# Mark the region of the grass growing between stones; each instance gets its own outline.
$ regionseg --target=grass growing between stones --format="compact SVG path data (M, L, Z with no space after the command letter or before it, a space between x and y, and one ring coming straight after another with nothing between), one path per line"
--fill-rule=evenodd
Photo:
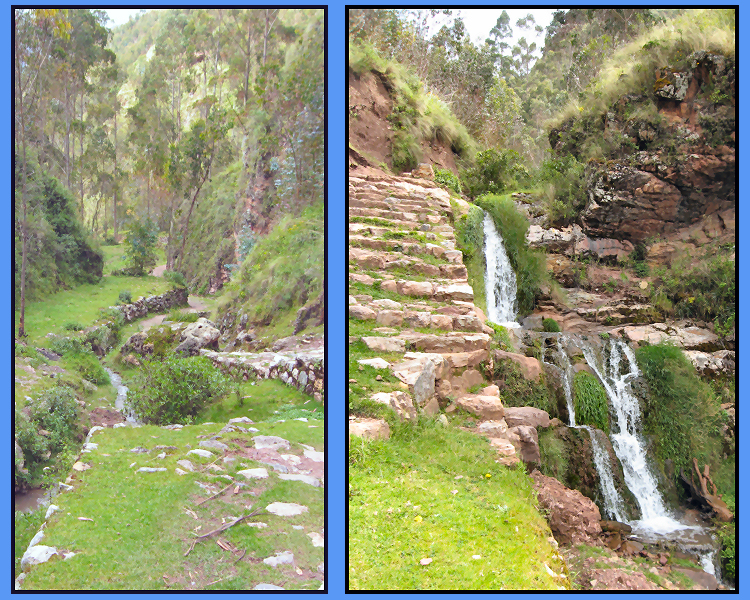
M134 301L141 296L157 295L168 291L171 287L170 283L163 279L149 276L141 277L111 277L103 277L98 284L83 284L72 289L60 292L41 301L29 302L26 307L25 321L28 334L27 342L32 345L47 345L48 341L45 337L47 333L70 334L62 328L66 323L75 322L88 326L100 317L99 310L116 304L120 292L124 290L130 291ZM17 331L21 312L17 311L14 316L14 326Z
M536 509L531 481L523 469L511 470L497 464L493 452L483 439L450 427L445 428L430 420L422 420L418 425L393 426L391 440L385 441L350 438L349 463L349 588L360 590L411 590L568 589L567 578L549 576L545 563L558 575L564 570L563 562L546 539L551 535L545 520ZM419 563L424 559L433 559L426 566Z
M269 479L247 480L236 471L265 466L243 457L244 448L252 448L254 435L278 435L291 441L291 449L282 452L302 455L302 443L323 451L323 425L322 421L274 423L256 422L259 433L227 433L220 437L231 449L224 454L235 457L235 462L224 463L219 452L214 459L185 454L201 440L217 435L223 424L194 425L175 432L152 426L104 430L92 438L99 448L81 457L91 468L75 475L74 490L60 495L53 502L61 508L49 520L42 543L78 553L68 560L57 560L33 567L22 587L28 590L79 589L90 590L195 590L252 589L257 583L272 583L288 589L318 589L321 577L316 568L323 560L323 548L314 548L307 533L323 533L323 490L298 481L281 481L269 466ZM262 530L243 522L223 532L199 542L187 553L195 538L256 509L264 509L269 503L291 501L309 507L309 512L291 518L262 513L248 520L268 524ZM285 550L294 552L294 564L273 568L264 564L263 559ZM180 476L175 473L176 461L187 458L193 463L196 471ZM136 473L141 466L166 467L166 472ZM167 458L158 459L156 445L177 447L165 450ZM205 500L231 483L226 477L232 478L234 485L214 499ZM151 450L147 453L133 453L129 450L139 446ZM210 492L201 488L197 482L210 486ZM244 483L235 494L234 486Z

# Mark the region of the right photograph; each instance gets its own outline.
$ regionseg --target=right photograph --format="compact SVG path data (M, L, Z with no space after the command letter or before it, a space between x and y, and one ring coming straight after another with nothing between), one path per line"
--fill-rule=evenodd
M736 9L544 8L348 9L348 355L347 590L352 591L635 590L640 591L739 590L735 564L737 482L736 419Z

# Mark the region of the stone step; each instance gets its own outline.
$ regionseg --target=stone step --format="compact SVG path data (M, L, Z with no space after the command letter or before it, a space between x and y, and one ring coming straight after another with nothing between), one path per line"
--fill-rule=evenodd
M397 310L389 309L379 309L371 305L357 304L350 304L349 309L349 316L358 320L373 320L379 325L387 327L431 328L445 331L486 332L481 320L477 316L467 315L458 315L438 314L426 311Z
M410 212L396 209L390 207L386 209L363 207L349 207L349 216L359 216L380 218L398 222L409 222L426 223L437 226L445 225L449 222L446 217L441 215L420 211Z
M357 248L349 248L349 261L364 269L380 271L387 270L402 269L422 275L452 280L466 280L468 275L465 265L460 264L448 264L434 265L415 259L408 259L404 255L392 254L383 254L371 252Z
M349 194L349 207L368 208L375 208L385 210L401 210L413 212L427 212L433 214L446 214L442 207L425 200L417 200L405 198L399 198L371 192L357 192Z
M463 256L461 251L457 250L447 249L441 245L429 243L423 244L416 242L400 241L402 240L376 239L354 235L349 237L349 246L369 248L375 250L390 251L396 251L406 255L416 256L420 254L426 254L434 256L438 258L444 258L449 262L455 264L463 264Z
M429 298L441 302L447 302L452 300L473 301L473 290L467 282L444 283L427 281L423 282L396 280L388 280L381 282L380 287L382 290L400 294L405 296Z
M390 339L400 339L404 341L408 349L421 352L444 354L462 353L482 350L489 351L491 336L485 333L469 333L453 332L440 335L427 334L415 332L403 332Z
M430 182L423 180L398 180L385 182L383 181L365 181L354 178L349 178L349 190L353 192L360 191L367 191L376 193L381 192L399 197L406 197L412 199L429 201L433 204L437 204L449 211L451 210L450 199L450 194L441 188L435 186Z

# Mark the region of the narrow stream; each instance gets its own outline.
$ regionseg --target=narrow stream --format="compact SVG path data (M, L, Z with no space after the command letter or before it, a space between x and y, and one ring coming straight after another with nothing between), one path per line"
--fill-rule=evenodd
M117 397L115 403L115 408L121 412L125 417L128 424L137 425L139 424L134 415L125 405L125 401L127 398L128 388L122 384L122 379L119 374L106 367L105 366L105 371L109 374L112 385L117 389Z

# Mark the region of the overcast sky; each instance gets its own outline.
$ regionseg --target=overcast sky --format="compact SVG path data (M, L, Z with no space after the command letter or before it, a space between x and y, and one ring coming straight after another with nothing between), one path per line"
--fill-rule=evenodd
M490 31L495 25L502 12L506 10L510 18L510 24L514 32L513 43L522 37L526 38L529 43L535 40L540 48L544 39L544 33L538 36L534 30L524 30L516 27L516 21L530 13L534 16L536 23L546 29L551 21L553 13L561 9L540 9L532 6L518 9L503 8L495 9L460 9L460 13L473 42L480 46L488 36Z
M105 10L110 19L109 26L111 28L127 23L130 17L138 14L142 10L141 8L129 9L111 9L107 8Z

